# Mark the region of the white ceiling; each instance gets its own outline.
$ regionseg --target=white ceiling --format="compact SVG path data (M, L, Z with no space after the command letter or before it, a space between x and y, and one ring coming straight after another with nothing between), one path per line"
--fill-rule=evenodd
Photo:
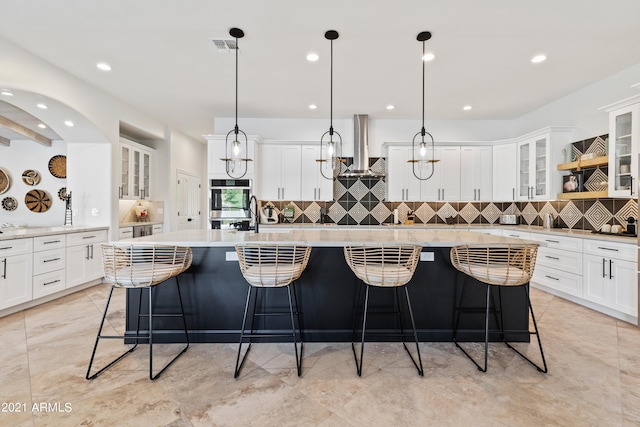
M415 36L426 29L434 34L427 47L437 58L427 65L426 119L512 119L640 62L640 1L636 0L396 0L268 0L134 0L0 0L1 19L0 36L14 43L134 107L200 140L202 134L213 133L213 118L234 116L234 55L217 53L210 38L228 38L229 27L241 27L247 36L240 40L239 117L317 118L329 120L329 42L323 38L325 30L336 29L341 37L334 42L334 119L349 118L356 113L369 114L376 118L419 119L421 114L421 46ZM99 72L94 65L100 60L112 64L112 73ZM532 55L544 52L549 58L543 64L530 64ZM305 55L313 51L321 56L316 63L306 62ZM464 104L472 104L472 111L461 111ZM313 112L307 108L312 102L320 107ZM396 105L395 110L386 111L386 104Z

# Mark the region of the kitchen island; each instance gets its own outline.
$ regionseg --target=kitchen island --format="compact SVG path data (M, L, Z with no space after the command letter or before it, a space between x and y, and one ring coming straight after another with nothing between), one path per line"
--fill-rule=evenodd
M303 334L305 341L331 342L351 340L358 281L344 260L343 250L344 245L408 243L423 245L422 256L412 280L407 284L411 297L420 341L451 341L455 306L465 277L452 267L449 257L451 247L458 244L484 244L523 243L524 240L461 230L339 229L294 229L285 233L259 233L228 230L190 230L123 240L130 242L184 245L192 248L194 257L192 267L179 277L191 339L195 342L235 342L238 338L245 301L247 285L239 269L234 245L246 243L303 244L313 247L308 265L297 285ZM504 289L502 313L507 329L517 331L507 337L513 341L529 341L526 295L521 289ZM460 318L459 335L460 340L483 340L484 316L484 312L466 314ZM157 310L173 311L177 305L176 287L160 285L153 294ZM288 309L287 293L285 289L260 295L257 308ZM154 324L154 330L160 331L160 341L177 342L183 339L174 320L158 319ZM387 310L393 306L394 291L373 288L370 298L370 310ZM468 286L465 291L463 304L467 306L484 307L485 285ZM368 331L398 328L398 321L389 315L370 316ZM267 325L257 320L256 329L261 332L290 329L288 319L268 318ZM135 324L138 298L136 290L129 290L127 309L127 331ZM496 320L498 316L491 316L492 327Z

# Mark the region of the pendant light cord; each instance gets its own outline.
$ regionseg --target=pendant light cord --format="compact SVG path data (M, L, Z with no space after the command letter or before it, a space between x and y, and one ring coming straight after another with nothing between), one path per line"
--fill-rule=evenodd
M331 138L333 134L333 130L332 121L333 117L332 113L333 99L333 40L331 40L330 43L330 126L329 133ZM330 141L332 140L332 138L331 139L330 137Z
M238 39L236 36L235 41L236 39L235 66L235 123L234 132L236 136L237 141L237 136L239 132L238 123L238 54L239 48Z
M425 41L423 41L422 58L422 126L421 130L422 142L424 142L424 137L426 133L425 124Z

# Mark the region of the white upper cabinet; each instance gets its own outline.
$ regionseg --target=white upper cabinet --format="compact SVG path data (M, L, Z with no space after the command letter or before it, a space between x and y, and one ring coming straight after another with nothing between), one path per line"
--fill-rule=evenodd
M244 138L241 138L241 157L251 159L250 161L228 162L222 159L230 158L231 154L227 152L226 145L226 135L205 135L208 145L208 179L252 179L255 177L256 160L255 155L255 144L258 138L248 134L247 139L246 155L244 152L245 149ZM227 173L227 168L233 177L231 178Z
M301 196L301 175L302 171L301 162L301 145L293 144L261 144L259 163L260 163L256 186L258 197L263 200L300 200Z
M141 145L120 137L120 147L121 161L119 198L124 199L147 199L151 198L151 171L153 159L153 149Z
M516 197L517 165L516 166L517 151L517 147L515 143L497 145L493 147L493 200L498 201L515 201Z
M604 108L609 112L609 140L608 197L637 197L638 181L638 165L640 112L640 97L636 96Z
M556 197L558 193L562 192L562 177L556 166L563 160L562 151L569 142L570 128L554 128L523 137L521 141L517 143L517 195L519 200L544 200Z
M324 175L328 177L333 177L333 170L331 170L329 162L318 162L320 159L320 147L318 143L314 145L301 145L301 200L310 201L308 200L319 201L333 201L333 179L328 179L324 178L319 169L326 166L328 169L324 171ZM326 153L322 159L327 158Z
M420 200L420 185L421 181L414 177L412 164L408 161L412 159L412 146L387 146L387 175L386 179L387 187L387 201L416 201Z
M433 200L433 194L438 195L436 200L447 201L455 201L460 200L461 180L461 172L460 157L461 147L457 146L444 146L435 148L435 159L440 161L435 164L433 178L422 182L422 186L421 193L424 200Z
M462 146L460 153L460 168L461 172L460 191L460 198L464 201L471 201L492 200L492 164L493 158L491 146Z

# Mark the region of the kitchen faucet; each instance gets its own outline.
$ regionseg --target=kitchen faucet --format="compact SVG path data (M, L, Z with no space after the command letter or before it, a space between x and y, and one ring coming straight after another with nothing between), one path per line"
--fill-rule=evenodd
M253 195L249 198L249 202L250 214L253 214L254 218L254 232L257 233L259 232L259 211L257 198ZM253 200L255 209L251 211L252 202Z

